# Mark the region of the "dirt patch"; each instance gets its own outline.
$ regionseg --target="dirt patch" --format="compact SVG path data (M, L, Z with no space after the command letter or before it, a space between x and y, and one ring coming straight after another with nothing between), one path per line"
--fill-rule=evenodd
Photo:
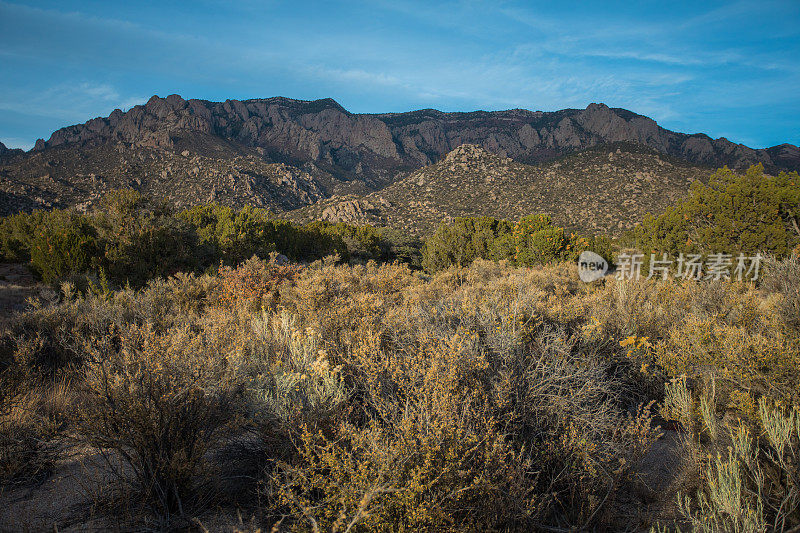
M0 486L0 532L44 532L157 531L162 529L184 531L219 532L252 531L258 530L253 513L253 495L262 465L253 462L253 457L262 458L259 440L245 437L230 440L223 448L209 453L210 466L221 473L215 480L216 498L210 499L206 508L193 509L185 519L178 519L167 527L159 523L133 502L137 500L124 492L126 485L120 483L120 478L132 479L132 470L112 451L102 452L88 445L60 444L60 456L48 473L22 485ZM239 504L244 502L249 511L239 509ZM224 465L219 461L232 461Z
M86 449L72 448L64 451L61 458L54 466L52 475L46 478L25 486L10 488L0 491L0 531L36 532L41 531L97 531L115 529L109 520L94 516L95 503L98 497L97 490L103 485L98 482L107 470L101 455Z
M27 302L28 298L36 298L52 289L38 281L25 264L0 263L0 319L7 317L13 312L23 310L28 306Z

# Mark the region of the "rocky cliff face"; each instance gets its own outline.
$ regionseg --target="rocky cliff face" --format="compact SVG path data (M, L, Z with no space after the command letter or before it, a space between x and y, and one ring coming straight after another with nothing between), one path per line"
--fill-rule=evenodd
M175 94L165 98L153 97L144 106L137 106L126 112L114 111L110 116L56 131L48 141L38 140L36 151L69 144L79 147L115 142L174 150L186 147L197 148L196 136L210 136L234 145L260 149L269 159L294 165L313 164L339 178L360 179L379 185L390 182L398 171L415 169L435 162L461 144L473 143L499 155L528 163L542 162L573 151L604 143L622 141L639 143L664 154L679 157L695 164L740 168L761 162L769 169L800 170L800 149L788 144L757 150L723 139L713 139L703 134L687 135L660 128L652 119L621 109L613 109L601 104L592 104L582 110L571 109L554 112L515 110L491 112L445 113L431 109L406 113L369 115L349 113L333 100L302 101L280 98L217 102L184 99Z

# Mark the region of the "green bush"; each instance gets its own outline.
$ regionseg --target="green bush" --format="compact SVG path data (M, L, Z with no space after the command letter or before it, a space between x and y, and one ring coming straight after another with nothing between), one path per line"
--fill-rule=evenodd
M316 231L321 235L328 235L337 246L341 242L345 247L346 258L366 260L386 261L390 256L390 243L384 239L380 231L370 226L355 226L340 222L335 224L323 221L316 221L305 226L307 230Z
M521 218L517 223L488 217L458 218L451 224L443 223L425 242L422 265L430 272L435 272L454 266L465 267L476 259L509 260L520 266L530 266L559 261L575 261L582 250L593 250L610 259L612 243L607 239L585 238L571 234L567 236L564 229L554 225L549 215L536 214Z
M102 210L94 216L92 221L102 237L103 244L104 266L110 279L117 283L130 283L135 286L141 286L151 278L167 276L176 272L191 270L197 265L196 236L189 224L172 216L168 208L156 204L138 192L128 190L112 192L103 199Z
M800 205L800 178L796 172L775 177L764 174L762 165L751 166L744 174L738 174L726 167L717 171L706 184L697 181L693 183L689 197L659 216L648 215L630 236L633 244L646 253L722 253L751 255L757 252L785 256L800 242L800 228L798 224Z
M388 247L388 257L392 259L408 264L413 268L417 269L422 268L422 250L423 242L416 236L395 228L383 227L378 229L382 238Z
M97 265L101 249L98 241L97 232L87 217L73 210L47 212L36 227L35 234L30 243L30 254L32 266L45 282L51 283L70 274L84 272Z
M5 262L25 262L30 261L30 244L42 220L47 214L42 211L35 211L31 214L26 214L22 213L2 218L0 218L0 255Z
M425 241L422 263L424 268L431 273L446 269L451 266L466 267L478 258L491 259L506 259L507 256L498 257L496 253L506 253L507 247L495 247L495 241L504 236L511 236L513 223L488 217L458 217L451 224L443 223L437 228L434 234Z
M253 256L267 257L271 251L277 252L296 260L314 260L337 252L346 257L348 248L343 239L323 223L297 226L288 221L275 219L268 211L247 206L239 210L214 204L193 207L177 215L192 226L198 237L198 243L202 248L206 264L211 264L220 262L235 265Z
M175 214L166 204L157 202L133 190L119 190L107 194L94 212L85 215L71 210L40 211L0 218L0 260L11 262L30 262L46 282L53 282L72 274L90 271L108 279L114 285L143 286L149 279L171 275L177 272L203 271L223 264L235 266L255 255L265 259L273 252L283 254L295 261L313 261L336 253L343 259L387 261L398 259L420 266L419 241L389 230L341 223L317 222L301 225L275 218L266 210L247 206L238 210L214 204L200 205Z
M547 224L540 224L541 215L535 215L531 217L526 217L520 220L515 231L516 251L515 260L519 265L529 266L546 263L563 258L569 248L569 240L564 234L563 228L551 226L548 219Z
M266 210L246 207L238 211L216 204L210 204L193 207L180 213L178 217L191 225L197 233L199 243L212 262L223 260L234 265L254 255L265 256L276 249L275 235L276 229L271 216Z

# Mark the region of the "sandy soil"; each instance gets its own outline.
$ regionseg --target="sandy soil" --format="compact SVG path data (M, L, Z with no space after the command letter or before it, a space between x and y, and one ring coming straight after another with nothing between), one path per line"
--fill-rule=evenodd
M116 529L111 522L94 516L94 504L103 485L102 478L106 469L100 455L86 449L70 448L65 450L61 458L55 465L50 475L29 485L7 489L0 492L0 531L37 532L107 531Z

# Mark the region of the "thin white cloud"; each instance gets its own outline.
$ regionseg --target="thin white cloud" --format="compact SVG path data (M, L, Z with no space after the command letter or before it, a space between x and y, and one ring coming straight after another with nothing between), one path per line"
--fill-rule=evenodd
M128 95L122 96L116 88L106 83L81 82L73 84L64 83L53 86L37 93L32 93L28 91L0 89L0 109L25 114L43 117L54 117L64 120L78 122L83 122L96 115L99 110L107 110L107 114L115 108L128 109L134 105L146 102L147 97Z
M330 68L322 66L314 66L307 69L310 73L320 78L349 83L353 82L358 83L366 83L383 86L406 87L408 85L398 77L381 72L372 72L362 69L344 69Z

